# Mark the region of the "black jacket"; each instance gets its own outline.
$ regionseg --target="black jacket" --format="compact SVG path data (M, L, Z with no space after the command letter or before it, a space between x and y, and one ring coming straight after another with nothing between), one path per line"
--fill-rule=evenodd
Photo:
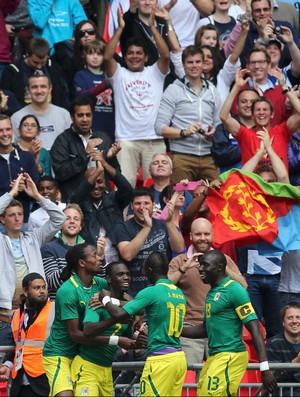
M68 88L62 76L62 72L59 66L50 59L48 59L47 63L42 69L49 77L51 81L52 87L52 104L56 105L68 109L69 101ZM19 103L24 106L29 104L24 102L25 85L24 78L22 72L22 64L25 61L23 60L17 64L10 64L4 68L1 79L1 88L12 91ZM32 69L32 74L34 71Z
M87 169L87 167L89 160L82 141L79 135L71 127L60 134L55 140L50 151L51 162L62 196L62 202L68 202L69 198L84 179L84 174ZM107 134L97 131L93 131L92 138L102 138L102 143L96 148L103 151L104 157L115 169L119 169L119 164L116 158L108 159L106 157L112 143Z
M93 187L85 178L71 196L69 201L71 202L79 204L84 214L84 225L80 234L84 238L86 243L96 246L97 237L99 234L100 225L104 228L109 238L114 242L112 239L112 233L117 223L124 221L123 215L123 211L130 201L133 188L124 176L118 172L117 172L114 178L111 178L118 190L104 194L100 205L97 209L88 194Z

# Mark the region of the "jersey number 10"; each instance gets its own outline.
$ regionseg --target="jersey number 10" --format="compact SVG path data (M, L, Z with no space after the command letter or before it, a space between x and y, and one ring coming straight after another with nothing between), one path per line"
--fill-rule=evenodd
M185 314L186 310L186 307L182 302L175 306L172 302L167 302L167 308L169 309L170 315L169 324L168 335L171 336L179 337L181 334L183 326L183 321Z

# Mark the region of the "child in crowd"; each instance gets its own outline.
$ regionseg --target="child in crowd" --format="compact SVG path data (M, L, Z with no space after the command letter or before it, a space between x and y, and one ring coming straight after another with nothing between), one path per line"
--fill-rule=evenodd
M229 35L236 24L236 20L228 14L229 8L231 4L231 0L215 0L214 5L215 3L215 12L210 16L201 19L198 23L197 28L209 24L215 25L218 30L220 35L219 42L221 49L224 45Z
M98 40L93 40L85 45L83 49L83 57L85 65L85 69L79 71L75 74L74 81L76 88L77 94L84 94L91 95L88 90L96 86L105 79L103 68L103 56L105 48L105 44ZM115 141L114 130L115 132L115 124L114 107L112 89L108 88L96 96L96 103L94 107L93 118L93 128L100 131L105 132L109 135L113 142Z
M214 47L219 48L219 32L217 28L212 24L208 24L200 27L196 32L195 37L195 41L194 39L195 44L200 46L207 45L211 47Z

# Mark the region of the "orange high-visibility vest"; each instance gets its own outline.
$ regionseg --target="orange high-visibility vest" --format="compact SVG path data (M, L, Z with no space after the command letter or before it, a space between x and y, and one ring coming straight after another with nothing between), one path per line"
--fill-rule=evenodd
M55 309L55 303L48 301L38 315L38 316L30 327L25 331L23 326L20 328L20 323L22 316L19 309L16 310L13 316L11 325L14 339L16 346L16 353L19 346L23 346L22 366L27 374L32 377L36 377L45 373L42 361L42 353L45 341L49 334L52 323L54 319ZM15 370L16 362L16 356L15 354L14 362L14 366L12 370L12 377L15 378L18 371Z

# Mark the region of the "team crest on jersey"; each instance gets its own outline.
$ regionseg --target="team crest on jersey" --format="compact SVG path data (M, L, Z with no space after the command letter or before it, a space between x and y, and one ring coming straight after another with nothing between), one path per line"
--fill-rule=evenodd
M218 301L220 297L221 293L222 292L217 292L214 297L214 301Z

